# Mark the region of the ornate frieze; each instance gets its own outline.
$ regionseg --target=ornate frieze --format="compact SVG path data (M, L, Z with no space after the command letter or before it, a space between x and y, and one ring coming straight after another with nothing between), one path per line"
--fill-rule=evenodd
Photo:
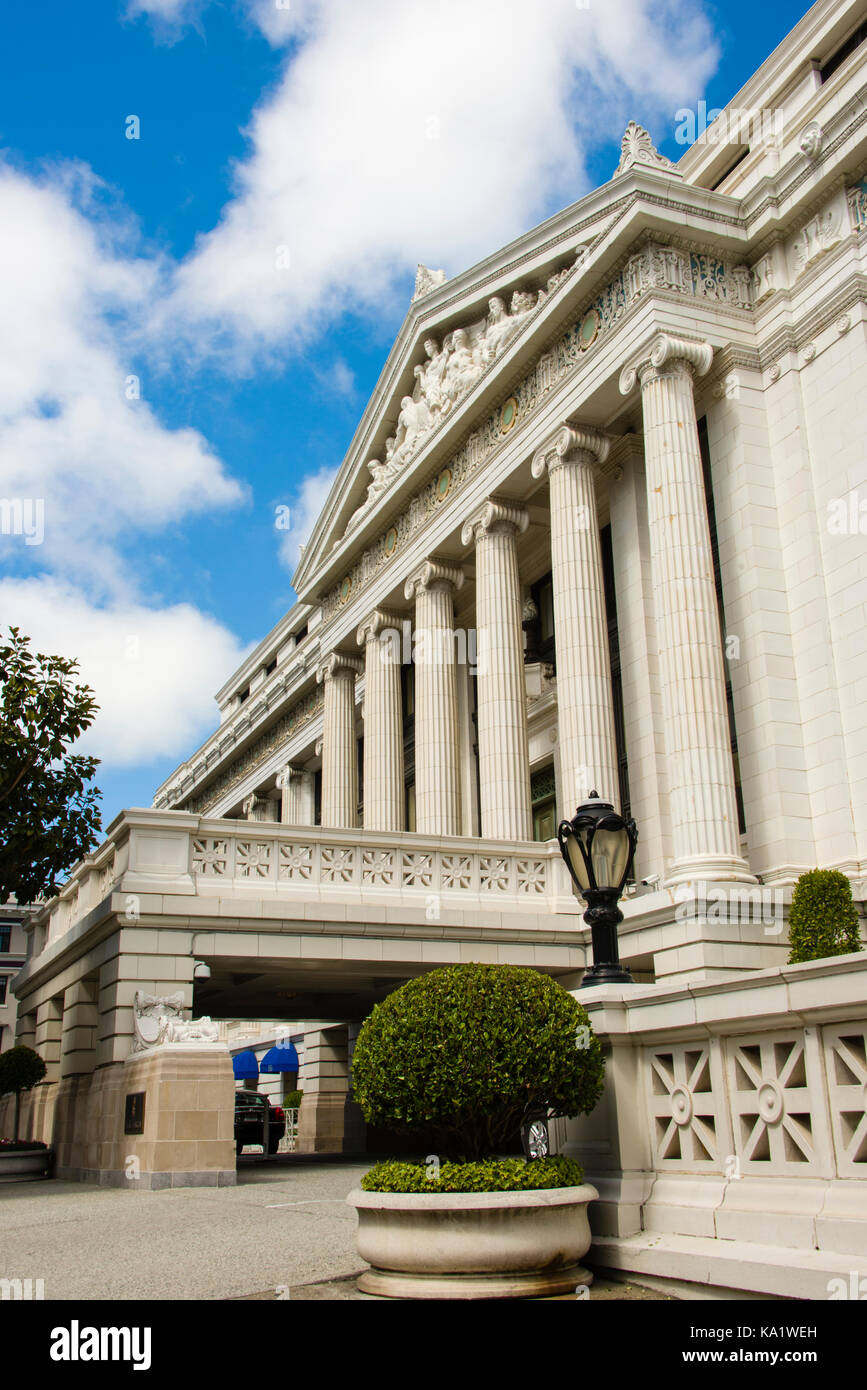
M322 688L318 687L300 699L250 746L242 755L231 763L200 795L191 798L179 808L194 814L205 814L221 799L269 757L277 747L314 718L322 710L324 698Z
M863 232L867 226L867 180L863 180L857 185L849 190L847 195L852 229L859 233Z
M539 356L528 374L486 421L470 435L446 467L440 469L410 501L404 513L390 521L387 530L361 555L344 579L325 596L322 604L323 620L328 621L351 593L355 595L398 553L445 500L453 495L500 445L517 420L525 419L548 393L616 326L630 307L648 292L663 291L717 301L743 310L753 305L749 270L704 253L648 242L594 299L555 345ZM387 467L379 464L381 484L349 524L353 526L385 490L401 468L397 467L386 477ZM420 369L421 376L431 371L431 395L443 364L437 360L438 344L429 338L427 362ZM408 408L406 424L417 418ZM413 451L422 440L414 438Z

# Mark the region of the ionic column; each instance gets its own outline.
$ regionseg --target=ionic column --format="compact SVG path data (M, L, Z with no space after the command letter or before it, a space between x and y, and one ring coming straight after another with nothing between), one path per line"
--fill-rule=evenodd
M574 808L593 790L616 807L620 801L607 623L594 470L608 456L608 440L593 429L562 427L537 451L531 463L534 478L549 473L551 542L557 678L560 777L563 815L574 814Z
M365 648L364 748L364 828L400 832L403 827L404 775L401 687L400 616L376 609L357 629L357 643Z
M649 535L669 779L674 859L667 877L668 884L708 878L754 881L740 853L734 778L727 711L724 668L708 519L693 393L693 374L703 375L710 366L714 349L708 344L659 333L646 357L621 373L620 392L630 394L640 379L644 426Z
M358 778L355 726L355 680L363 666L358 658L334 651L317 670L317 682L324 683L324 701L322 755L322 797L321 820L323 826L349 828L357 826Z
M414 654L415 658L415 712L416 822L417 832L440 835L457 835L461 833L458 757L457 693L455 665L453 594L463 583L463 572L459 568L430 559L406 580L405 597L416 602Z
M276 800L271 797L263 797L253 792L242 804L242 811L248 821L261 822L273 822L277 821L276 808Z
M463 525L462 544L475 542L479 768L482 836L495 839L528 840L532 838L531 797L525 678L523 663L520 590L517 559L517 536L529 526L526 508L492 498Z
M313 774L303 767L289 763L278 775L277 784L282 793L281 814L281 823L293 825L310 825L314 824L315 808L314 779Z

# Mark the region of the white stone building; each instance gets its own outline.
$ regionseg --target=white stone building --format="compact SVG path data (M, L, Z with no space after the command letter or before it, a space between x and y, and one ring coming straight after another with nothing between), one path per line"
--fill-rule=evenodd
M860 957L788 968L785 911L797 875L818 865L847 873L859 904L867 898L867 705L862 692L867 644L867 5L820 0L677 165L660 156L643 128L631 123L610 181L452 280L420 266L416 293L293 579L299 601L220 691L221 726L158 791L152 809L125 812L36 923L31 958L18 983L20 1038L35 1039L52 1067L38 1120L122 1087L135 988L192 997L195 961L210 967L194 1008L217 1017L346 1019L310 1038L301 1137L309 1148L343 1143L352 1036L371 1004L408 976L452 960L530 964L577 988L590 946L553 834L591 788L633 814L640 831L635 883L625 900L620 952L638 983L584 994L611 1051L605 1103L589 1123L560 1132L599 1187L597 1254L612 1266L755 1291L818 1297L840 1269L867 1269L867 973ZM161 1151L162 1136L141 1149L154 1174L226 1174L231 1164L210 1131ZM101 1148L65 1134L67 1170L112 1181L123 1150L107 1119Z

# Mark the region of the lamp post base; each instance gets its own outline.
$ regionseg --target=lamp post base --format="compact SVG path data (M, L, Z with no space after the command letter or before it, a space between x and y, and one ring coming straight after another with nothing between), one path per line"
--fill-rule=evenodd
M596 985L609 984L631 984L635 983L628 969L620 964L603 964L588 967L581 982L580 988L588 988Z

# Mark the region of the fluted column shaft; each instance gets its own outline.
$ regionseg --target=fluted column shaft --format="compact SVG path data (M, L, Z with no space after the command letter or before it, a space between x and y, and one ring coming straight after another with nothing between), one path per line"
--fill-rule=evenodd
M322 793L321 820L323 826L349 828L357 826L358 776L355 728L355 680L362 667L357 658L334 652L318 670L317 680L324 683L324 704L322 750Z
M708 345L660 333L646 359L622 374L621 389L626 395L640 379L644 425L649 534L668 766L674 859L666 880L673 883L703 877L751 879L741 856L721 638L706 501L694 401L693 376L709 369L713 349Z
M594 430L563 428L535 454L532 466L534 477L549 473L553 593L556 642L560 779L564 814L569 814L593 790L618 808L620 801L607 620L594 476L594 468L607 457L609 442Z
M398 832L403 829L404 789L403 727L401 693L400 616L377 610L358 628L357 642L365 648L364 748L364 828Z
M479 766L482 837L525 840L532 839L529 750L521 620L521 600L517 558L517 535L528 527L527 509L492 499L463 527L462 540L465 545L475 540Z
M279 776L278 783L282 792L281 820L283 824L300 825L309 825L314 823L314 781L312 773L303 768L289 764Z
M455 658L453 595L463 582L463 572L455 567L428 560L406 581L405 598L415 600L415 770L416 828L419 833L457 835L461 833L458 755L457 690Z

